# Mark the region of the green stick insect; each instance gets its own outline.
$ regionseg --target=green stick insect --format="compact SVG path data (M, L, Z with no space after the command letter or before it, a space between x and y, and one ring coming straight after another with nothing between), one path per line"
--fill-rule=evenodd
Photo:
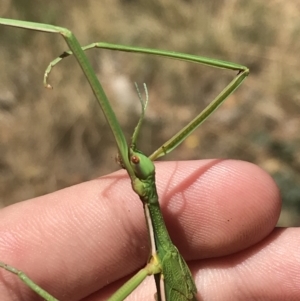
M71 51L65 52L50 64L46 71L44 82L47 86L47 77L52 67L63 58L71 54L75 56L89 83L101 107L115 138L118 148L120 164L127 172L131 180L132 187L142 201L150 238L151 252L146 266L138 272L114 294L108 299L112 301L124 300L148 275L154 275L156 286L156 301L184 301L191 300L196 301L197 290L189 268L176 247L171 240L165 225L158 200L155 181L155 168L152 161L169 153L182 142L211 114L220 106L227 97L237 89L250 72L248 68L237 64L198 56L166 51L124 46L104 43L95 43L85 47L81 46L72 32L67 29L51 25L0 18L0 24L15 27L51 33L56 33L63 36ZM141 125L143 120L148 99L144 102L138 92L142 107L142 114L133 135L130 146L126 141L118 121L104 91L93 70L91 65L84 52L84 51L95 47L121 51L149 54L198 63L218 68L229 69L237 72L236 76L212 102L197 116L187 125L148 157L137 149L136 142ZM21 271L0 261L0 267L15 274L28 286L47 301L59 301L40 287Z

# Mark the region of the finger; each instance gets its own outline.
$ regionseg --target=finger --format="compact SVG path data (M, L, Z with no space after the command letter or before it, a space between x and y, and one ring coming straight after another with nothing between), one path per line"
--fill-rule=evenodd
M196 282L198 290L199 300L220 300L224 301L229 300L258 300L271 301L300 300L300 255L299 251L300 241L300 228L285 228L287 229L276 228L270 236L261 242L250 248L235 255L231 255L224 258L214 259L209 260L204 263L197 263L193 265L193 270L196 271Z
M158 169L158 176L163 181L156 181L159 189L161 207L171 236L174 242L187 259L196 259L222 256L242 250L258 242L271 232L276 225L281 211L281 202L280 193L273 179L265 172L255 165L243 161L215 160L201 161L201 165L192 163L181 166L182 162L175 163L173 174L167 169ZM172 177L167 178L168 174Z
M130 273L145 263L149 251L145 224L140 202L131 190L127 176L122 172L82 184L3 210L1 219L0 246L1 259L27 272L30 276L55 294L73 297L84 296ZM175 229L174 241L179 241L179 249L183 241L187 247L183 248L184 253L190 250L190 258L205 257L218 246L226 246L225 254L241 248L242 242L255 243L272 230L279 211L278 191L269 177L255 166L247 163L231 161L199 161L159 164L157 168L158 186L164 213L173 233ZM236 227L241 219L243 223L242 232ZM226 216L225 221L235 221L226 223L221 217L225 213L231 217ZM230 240L230 235L234 235L236 239ZM208 241L211 234L214 242ZM250 192L246 189L250 182ZM178 234L178 229L186 229ZM175 228L171 225L175 220ZM61 279L65 279L62 287ZM236 246L229 247L234 242ZM256 231L264 227L263 231ZM218 251L221 256L223 251ZM254 217L255 223L251 222ZM220 205L224 210L220 210ZM242 235L237 233L247 233Z

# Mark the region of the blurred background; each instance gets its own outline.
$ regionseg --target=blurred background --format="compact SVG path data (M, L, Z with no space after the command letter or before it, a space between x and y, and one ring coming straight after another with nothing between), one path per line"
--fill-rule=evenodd
M228 158L244 160L255 163L270 173L280 187L284 203L279 226L300 226L300 65L300 5L298 1L286 0L261 1L256 0L206 1L184 0L137 1L130 0L38 1L0 0L1 17L53 24L72 29L82 45L98 41L176 51L210 57L239 63L250 68L250 75L239 89L192 135L175 151L162 160L184 160L208 158ZM86 81L74 58L67 58L54 69L49 80L55 89L47 90L42 86L43 74L49 62L66 50L66 44L60 36L0 26L0 207L41 195L103 175L119 168L115 162L116 148L113 137ZM139 140L139 146L146 154L150 154L205 107L235 76L234 72L206 67L194 64L142 55L123 53L96 49L87 52L92 64L115 110L126 135L129 139L138 120L141 110L134 83L147 84L150 100L142 133Z

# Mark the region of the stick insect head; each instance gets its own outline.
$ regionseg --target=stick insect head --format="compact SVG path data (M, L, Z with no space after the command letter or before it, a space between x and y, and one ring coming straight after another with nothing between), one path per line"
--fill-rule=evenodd
M141 180L147 180L149 177L153 177L155 173L155 167L152 161L148 157L138 150L130 149L130 163L134 173L137 178Z

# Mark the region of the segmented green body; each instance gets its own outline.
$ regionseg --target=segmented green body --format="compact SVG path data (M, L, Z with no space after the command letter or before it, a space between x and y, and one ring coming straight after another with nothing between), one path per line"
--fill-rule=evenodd
M179 252L176 246L172 242L165 224L159 203L158 198L155 181L155 168L153 163L149 158L139 151L135 150L130 150L131 160L130 161L137 179L133 184L133 188L140 198L144 206L144 210L149 210L151 220L154 231L155 248L157 253L157 257L161 268L161 273L155 275L155 279L158 293L158 300L161 300L161 295L164 294L167 301L179 301L196 300L195 294L197 293L197 289L190 271L185 261Z

